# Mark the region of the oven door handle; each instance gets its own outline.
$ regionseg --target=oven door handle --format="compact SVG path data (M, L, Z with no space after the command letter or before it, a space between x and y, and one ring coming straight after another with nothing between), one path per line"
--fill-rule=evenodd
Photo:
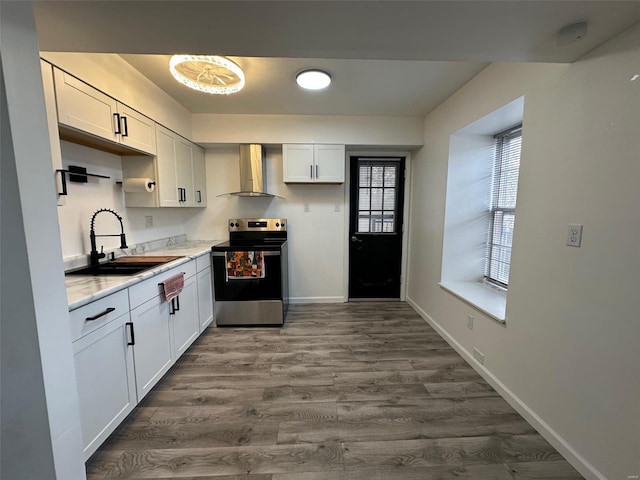
M281 256L281 252L279 251L263 251L263 255L264 257L269 256ZM215 251L217 252L212 252L212 257L223 257L225 256L225 252L221 252ZM252 250L229 250L232 251L254 251ZM255 251L259 251L261 250L257 250Z

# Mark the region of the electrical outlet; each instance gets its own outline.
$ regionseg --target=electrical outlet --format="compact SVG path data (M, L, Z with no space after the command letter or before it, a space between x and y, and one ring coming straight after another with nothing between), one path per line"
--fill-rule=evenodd
M341 204L337 203L336 202L334 210L336 213L341 212Z
M310 213L310 205L306 203L304 205L304 212L308 213L309 211Z
M568 246L581 247L581 240L583 228L583 225L579 224L571 224L568 226L568 230L566 244Z
M467 314L467 328L471 330L473 330L474 316L471 314Z
M473 351L473 355L476 360L481 364L483 365L484 363L485 355L482 353L476 348L474 348Z
M150 228L153 227L153 216L145 216L145 226L146 228Z

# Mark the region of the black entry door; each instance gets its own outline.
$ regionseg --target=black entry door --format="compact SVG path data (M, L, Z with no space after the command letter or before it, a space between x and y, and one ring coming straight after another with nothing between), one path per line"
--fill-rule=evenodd
M399 299L401 270L403 218L404 183L405 161L404 157L351 157L350 172L350 204L349 299Z

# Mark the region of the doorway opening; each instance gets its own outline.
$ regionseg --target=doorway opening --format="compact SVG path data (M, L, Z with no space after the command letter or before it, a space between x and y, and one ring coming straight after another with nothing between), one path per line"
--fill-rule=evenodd
M401 289L405 164L405 157L369 157L351 156L350 161L350 204L349 227L349 279L348 292L349 300L399 300Z

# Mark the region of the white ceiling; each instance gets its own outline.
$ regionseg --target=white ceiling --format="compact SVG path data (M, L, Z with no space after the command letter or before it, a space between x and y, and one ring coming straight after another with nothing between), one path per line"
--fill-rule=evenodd
M571 62L640 20L640 1L525 1L521 0L503 1L242 1L127 1L44 1L34 2L40 44L42 51L77 51L121 54L131 64L194 113L328 114L345 115L425 115L476 74L490 61ZM168 53L225 54L238 62L246 72L247 84L244 90L231 96L213 96L189 90L172 79L167 69ZM307 67L326 68L334 77L334 84L329 90L312 94L298 90L293 81L296 72ZM562 26L579 21L588 21L590 33L581 41L562 48L556 45L555 34Z
M122 55L124 59L146 76L193 113L246 114L348 115L415 116L424 116L436 106L480 71L487 64L471 62L435 62L413 61L345 60L238 57L229 57L242 67L246 76L246 84L243 90L231 95L212 95L191 90L175 80L168 71L169 56L151 55ZM310 67L325 69L331 74L333 81L331 87L321 92L310 92L300 89L295 82L295 74L301 70Z

